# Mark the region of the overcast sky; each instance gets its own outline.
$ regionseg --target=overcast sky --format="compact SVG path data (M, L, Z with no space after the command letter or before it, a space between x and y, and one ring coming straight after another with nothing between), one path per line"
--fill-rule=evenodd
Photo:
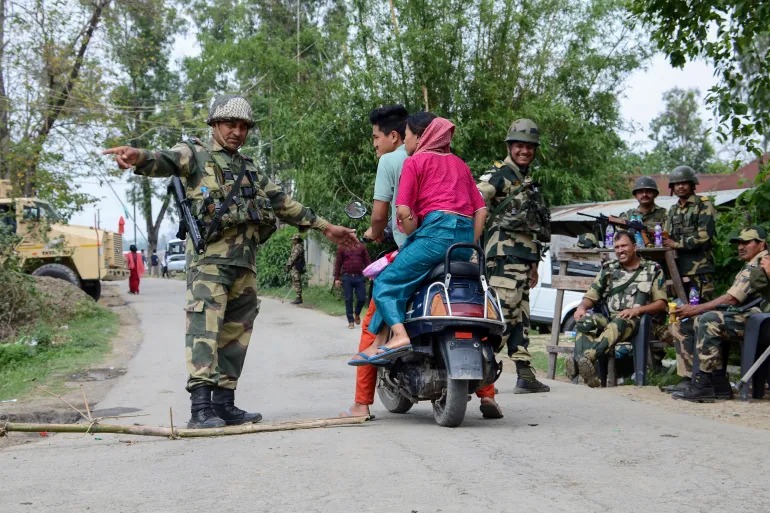
M662 93L674 87L686 89L694 87L700 89L702 98L706 92L715 82L712 71L708 66L700 62L690 63L683 70L673 69L662 56L655 56L646 70L639 70L630 77L624 97L620 98L622 116L637 130L622 135L629 143L646 144L650 121L662 111ZM125 216L122 209L111 190L105 186L100 188L95 182L89 182L82 185L83 191L98 198L98 203L88 207L84 212L78 213L71 218L70 223L90 226L94 224L95 213L98 208L102 229L117 230L119 218ZM122 182L113 182L113 187L118 195L125 199L128 185ZM168 234L176 229L165 219L160 234ZM133 238L133 224L126 216L126 238ZM703 117L712 123L712 115L703 107ZM154 213L160 208L160 201L154 201ZM144 231L144 221L139 221L139 230ZM140 245L144 238L138 233Z

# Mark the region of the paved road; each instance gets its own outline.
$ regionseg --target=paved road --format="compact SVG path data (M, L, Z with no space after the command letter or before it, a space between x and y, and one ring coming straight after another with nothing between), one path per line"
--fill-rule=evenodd
M498 383L505 418L495 422L482 420L474 398L464 425L456 429L439 428L434 422L429 404L418 405L408 415L391 415L375 404L377 419L362 426L247 435L225 438L175 441L119 435L83 436L61 434L39 443L0 450L0 477L3 512L80 512L89 511L174 513L264 511L287 512L578 512L757 512L770 510L768 486L770 433L683 414L673 414L616 395L612 390L590 390L585 387L552 382L551 394L512 395L513 375L505 374ZM343 320L273 300L264 300L238 394L240 405L260 411L270 421L332 416L351 403L354 371L343 363L358 339ZM130 409L150 416L124 421L167 426L168 408L172 406L178 423L189 416L183 359L183 283L178 281L143 280L142 295L127 297L139 314L144 341L127 374L119 380L99 407Z

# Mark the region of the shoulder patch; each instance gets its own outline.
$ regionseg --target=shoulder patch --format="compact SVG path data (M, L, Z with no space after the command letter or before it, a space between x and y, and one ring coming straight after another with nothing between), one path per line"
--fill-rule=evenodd
M698 196L699 201L702 203L704 203L711 204L711 200L710 197L706 196Z
M499 169L503 167L504 167L505 164L501 161L495 161L493 165L494 165L495 168Z
M492 173L486 173L479 178L480 181L488 182L491 178L492 177Z

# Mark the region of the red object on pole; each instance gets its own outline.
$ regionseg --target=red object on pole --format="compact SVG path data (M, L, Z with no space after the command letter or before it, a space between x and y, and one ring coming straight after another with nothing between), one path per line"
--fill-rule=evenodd
M118 233L122 235L123 233L124 235L125 227L125 221L122 215L119 219L118 226Z

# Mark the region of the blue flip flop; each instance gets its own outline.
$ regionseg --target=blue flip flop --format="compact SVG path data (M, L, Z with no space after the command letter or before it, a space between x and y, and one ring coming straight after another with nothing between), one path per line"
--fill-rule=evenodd
M364 359L353 359L347 362L349 366L359 366L368 365L372 362L370 362L370 357L364 353L360 352L356 354Z
M384 349L385 351L377 354L369 358L369 363L373 365L381 365L390 363L403 353L413 350L411 344L407 344L407 345L391 349L381 345L379 349Z

